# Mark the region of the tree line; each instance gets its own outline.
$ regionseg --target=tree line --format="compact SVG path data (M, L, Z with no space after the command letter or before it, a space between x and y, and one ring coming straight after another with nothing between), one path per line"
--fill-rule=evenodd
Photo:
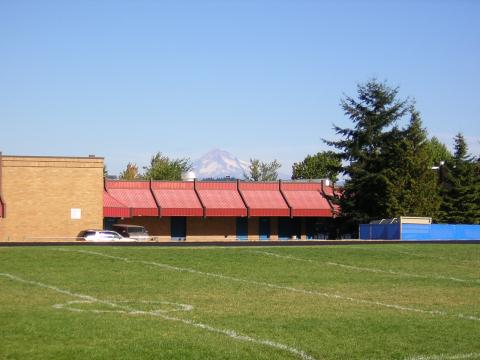
M329 179L336 183L341 175L344 183L332 200L340 205L346 224L354 229L357 224L377 219L405 216L428 216L438 222L480 224L480 158L470 155L464 136L460 133L453 138L455 144L453 153L435 137L429 138L414 100L399 98L399 90L374 79L366 83L357 85L356 97L347 96L340 100L344 115L352 122L352 127L345 128L334 125L334 130L338 136L337 140L323 140L332 150L306 156L302 161L292 164L292 179ZM126 180L181 180L182 174L193 169L189 158L170 158L159 152L152 157L149 165L140 172L136 164L130 162L118 178ZM244 173L244 179L251 181L274 181L278 179L278 171L281 165L277 160L266 162L256 159L250 159L249 167ZM401 126L400 122L406 122L406 126Z
M340 103L345 114L353 124L352 128L333 127L341 139L332 141L324 140L326 144L335 148L342 161L341 171L345 177L345 183L338 199L344 217L353 224L364 223L373 219L390 218L402 216L431 216L436 222L480 224L480 159L469 155L466 141L461 132L454 137L455 146L453 154L436 138L428 139L427 130L423 127L420 113L416 108L414 101L398 98L398 88L391 88L385 83L374 80L357 86L357 98L345 97ZM405 119L409 122L406 126L400 127L399 122Z
M170 158L159 152L152 156L149 165L143 168L144 172L141 172L136 164L132 162L128 163L125 170L120 173L119 179L124 180L162 180L177 181L182 179L182 174L192 170L192 164L190 158ZM253 181L276 181L278 178L278 170L282 165L276 160L269 162L264 162L254 158L250 160L248 170L243 172L244 180ZM237 179L230 177L225 178L212 178L204 180L216 181L235 180Z

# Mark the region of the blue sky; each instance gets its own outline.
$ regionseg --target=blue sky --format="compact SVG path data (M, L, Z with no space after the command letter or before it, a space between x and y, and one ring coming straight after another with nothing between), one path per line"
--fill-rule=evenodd
M145 0L47 1L0 0L0 149L4 154L39 155L104 156L110 173L117 174L131 160L143 167L155 152L160 151L172 157L189 157L194 160L213 148L222 148L245 160L254 157L264 160L278 159L288 173L292 163L318 151L327 149L321 138L335 139L331 124L350 125L338 105L344 95L355 95L356 84L375 77L399 88L401 97L414 97L430 135L434 135L451 147L453 136L460 131L466 135L472 153L480 155L480 1L425 1L345 1L259 0L177 1Z

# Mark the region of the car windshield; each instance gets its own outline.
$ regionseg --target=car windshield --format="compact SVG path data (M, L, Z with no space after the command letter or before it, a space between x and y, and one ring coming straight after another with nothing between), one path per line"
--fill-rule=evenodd
M121 237L118 233L109 231L103 231L105 232L100 232L100 236L103 238L121 238Z
M95 235L97 233L94 231L83 231L80 235L80 237L83 237Z
M130 233L144 233L146 232L145 228L141 227L131 227L130 229L129 227L127 231Z

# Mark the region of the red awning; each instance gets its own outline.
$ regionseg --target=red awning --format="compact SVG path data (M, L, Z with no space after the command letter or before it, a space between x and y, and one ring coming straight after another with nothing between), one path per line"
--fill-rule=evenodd
M205 216L218 217L222 216L223 217L234 216L243 217L247 216L247 210L238 191L236 182L197 182L196 185L197 192L200 198L201 202L205 208Z
M292 210L292 217L333 217L332 209L328 200L323 196L321 183L282 183L281 188L284 195L288 203Z
M130 209L119 201L112 197L108 192L104 191L103 196L103 217L119 217L123 218L130 217Z
M106 186L108 193L117 200L132 210L131 216L158 216L159 212L154 198L150 189L150 183L147 181L107 181Z
M336 189L332 186L328 186L324 185L323 189L322 189L324 193L327 197L334 197L339 198L341 197L341 193ZM331 199L330 202L330 203L334 210L335 215L339 215L341 211L340 205L332 203Z
M160 216L203 216L203 208L195 192L193 182L152 182L152 191L160 207Z
M242 182L238 184L240 192L249 210L249 216L267 216L286 217L290 216L290 209L286 203L279 189L279 182L272 183Z

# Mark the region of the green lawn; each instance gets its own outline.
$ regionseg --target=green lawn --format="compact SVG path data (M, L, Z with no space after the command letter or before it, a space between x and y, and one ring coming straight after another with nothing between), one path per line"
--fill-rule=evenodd
M329 359L414 359L419 360L480 359L480 245L391 244L343 246L246 248L242 247L175 248L153 247L0 247L0 359Z

